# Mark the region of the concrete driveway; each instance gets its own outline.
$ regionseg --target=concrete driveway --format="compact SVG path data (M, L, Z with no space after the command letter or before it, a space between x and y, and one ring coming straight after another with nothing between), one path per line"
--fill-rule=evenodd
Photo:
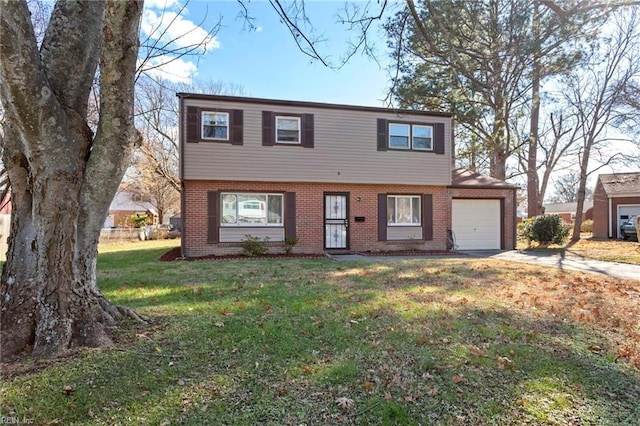
M480 250L476 251L466 251L459 255L445 256L441 255L435 256L366 256L355 254L330 256L337 260L387 261L415 259L462 258L468 257L477 258L491 258L501 260L539 265L569 270L573 270L625 279L640 280L640 266L614 262L599 261L568 254L515 250L509 251Z

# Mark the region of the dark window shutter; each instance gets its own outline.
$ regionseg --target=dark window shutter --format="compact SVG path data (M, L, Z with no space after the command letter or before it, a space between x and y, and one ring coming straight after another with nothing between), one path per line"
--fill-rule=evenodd
M378 241L387 241L387 194L378 194Z
M284 194L285 210L285 219L284 224L285 238L296 238L296 192L288 192Z
M219 196L217 191L207 191L207 213L208 217L207 224L207 243L219 243L218 230L219 226L218 215L218 196Z
M314 114L304 114L302 118L302 140L301 142L303 147L310 148L314 147Z
M186 142L191 143L198 142L200 139L200 133L201 119L200 108L190 106L186 106Z
M236 145L243 145L243 110L231 110L230 113L230 140L231 144Z
M423 240L433 240L433 198L432 194L424 194L422 197L422 220Z
M386 151L388 148L388 121L385 119L377 119L377 151Z
M445 154L445 127L443 123L437 123L433 125L434 129L434 152L437 154Z
M262 145L267 146L274 145L275 139L274 116L272 111L262 111Z

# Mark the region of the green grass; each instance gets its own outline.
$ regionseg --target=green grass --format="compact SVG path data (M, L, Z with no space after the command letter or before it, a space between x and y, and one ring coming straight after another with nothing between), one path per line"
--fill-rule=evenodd
M511 271L501 263L461 260L430 259L380 263L338 262L328 259L288 259L175 262L157 262L157 258L175 242L144 242L101 249L98 266L100 288L113 303L127 305L154 320L148 328L125 320L114 334L115 348L81 350L55 361L30 360L6 367L0 390L0 416L33 419L34 424L146 425L263 424L453 425L462 424L636 424L640 414L640 371L609 352L617 340L627 338L622 332L555 316L549 312L520 308L491 292L492 284L541 276L539 270L517 266ZM343 397L353 402L342 409L336 401ZM600 354L589 349L594 344L606 349ZM564 280L573 276L563 271Z

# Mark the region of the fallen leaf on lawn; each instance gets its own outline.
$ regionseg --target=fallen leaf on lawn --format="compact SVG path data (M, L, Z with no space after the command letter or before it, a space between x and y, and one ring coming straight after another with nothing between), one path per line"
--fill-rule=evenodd
M364 389L368 391L371 391L373 389L373 385L369 381L365 381L363 384Z
M64 386L62 390L63 394L68 396L73 394L76 391L72 387L67 385L68 386Z
M506 357L498 357L497 359L498 367L499 369L512 368L513 366L513 361Z
M465 380L463 375L459 375L457 374L452 377L452 379L453 383L458 384L464 381Z
M595 353L600 353L602 351L602 347L599 347L601 346L595 344L591 344L590 346L589 344L589 350Z
M222 322L215 322L214 325L216 327L223 327L226 325Z
M481 349L476 346L472 346L470 350L470 352L474 355L479 357L483 357L486 353L486 350Z
M354 401L346 397L339 397L341 398L337 398L335 402L336 402L339 407L344 411L348 410L349 409L354 405Z
M391 394L392 393L386 392L385 391L384 398L387 401L391 401L393 398Z

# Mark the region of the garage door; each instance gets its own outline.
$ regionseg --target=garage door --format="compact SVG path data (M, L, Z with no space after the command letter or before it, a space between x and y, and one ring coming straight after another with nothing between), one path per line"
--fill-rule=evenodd
M501 233L500 200L470 200L454 199L452 203L452 225L456 247L459 250L501 249Z
M618 227L617 225L618 238L620 238L620 233L619 228L621 224L625 222L629 219L634 216L640 215L640 205L619 205L618 208Z

